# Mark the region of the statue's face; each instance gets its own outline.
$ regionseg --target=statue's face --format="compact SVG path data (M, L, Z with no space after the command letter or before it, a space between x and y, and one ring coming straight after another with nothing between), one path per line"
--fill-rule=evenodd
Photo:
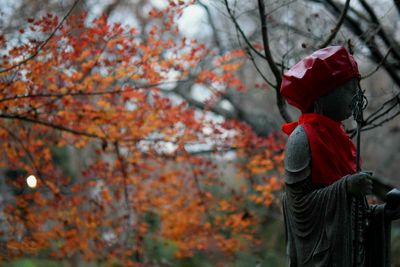
M341 121L349 118L352 114L352 108L351 106L353 97L354 97L357 91L357 79L352 79L347 82L329 94L325 96L319 98L316 102L316 112L321 113L337 121Z

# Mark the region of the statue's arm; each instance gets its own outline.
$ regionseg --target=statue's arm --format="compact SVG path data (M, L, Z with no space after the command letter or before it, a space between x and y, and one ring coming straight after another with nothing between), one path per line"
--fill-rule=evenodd
M399 190L395 188L386 194L386 203L381 205L385 208L384 209L386 218L390 220L396 220L400 219L400 190Z
M288 185L296 184L300 182L304 181L311 176L311 154L307 135L304 129L301 125L298 125L289 137L285 149L285 156L284 163L285 171L284 175L285 179L285 183Z

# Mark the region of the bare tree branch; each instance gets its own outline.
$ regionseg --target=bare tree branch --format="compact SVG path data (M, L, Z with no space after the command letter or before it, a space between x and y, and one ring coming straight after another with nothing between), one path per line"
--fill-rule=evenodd
M203 7L207 14L207 16L208 20L213 32L213 38L216 46L220 49L222 54L225 52L225 49L219 37L217 32L218 32L216 27L215 22L210 11L209 7L200 0L198 0L197 3L202 7Z
M386 101L375 111L369 115L365 121L373 122L377 116L381 117L380 114L387 114L387 112L384 108L388 105L392 103L395 105L400 104L400 92L390 99ZM390 111L391 108L392 110L392 106L388 108L386 109Z
M77 92L55 93L30 94L24 95L13 96L0 99L0 103L3 102L17 100L27 98L60 98L70 96L92 96L112 94L119 94L130 91L142 89L146 89L160 86L169 84L186 82L188 80L178 80L174 81L170 81L151 84L145 84L136 86L129 88L124 87L120 89L114 90L108 90L93 92L85 92L81 91Z
M384 57L381 52L378 48L378 46L374 40L373 36L370 38L366 35L359 22L347 15L344 24L348 27L364 44L369 50L371 55L370 56L371 60L378 64L383 61ZM312 2L317 2L322 4L327 7L327 8L333 15L337 16L340 12L342 4L335 2L337 1L329 0L324 1L318 0L308 0ZM396 70L391 67L384 62L382 65L386 71L396 84L400 87L400 78Z
M132 219L132 214L131 209L134 208L130 203L128 187L128 178L129 178L127 166L125 158L124 158L121 153L120 148L118 141L114 143L114 148L120 167L120 171L122 176L123 182L123 184L124 200L127 212L127 216L125 222L125 226L126 228L124 232L129 233L130 226ZM126 244L128 240L129 236L129 234L128 234L124 236L124 243ZM139 232L140 231L136 231L136 236Z
M393 114L389 116L389 115L393 109L394 110L396 107L400 107L400 93L397 93L395 96L385 102L376 110L372 113L363 121L361 130L363 131L367 131L378 127L383 125L383 124L392 120L399 115L400 115L399 111L398 111ZM354 137L356 133L356 129L352 129L347 131L348 135L349 133L350 139ZM380 121L375 123L378 119L385 117L386 115L386 118Z
M367 123L364 124L367 125L370 123L374 123L373 122L387 114L392 110L398 105L400 104L399 94L396 95L396 96L382 104L381 107L371 114L370 114L366 120ZM392 105L385 109L386 106L390 104L392 104Z
M394 3L400 15L400 0L393 0Z
M319 47L319 48L323 48L329 45L331 42L335 37L339 31L346 17L350 4L350 0L346 0L346 2L339 19L334 29L331 30L331 34L328 37Z
M165 93L172 93L176 94L180 96L190 105L199 109L211 111L228 119L236 118L237 114L235 112L231 112L221 107L217 103L213 105L208 105L192 97L190 90L191 86L194 84L194 80L187 80L187 81L177 84L179 85L172 90L165 90ZM234 106L233 102L231 104Z
M119 142L115 142L114 145L115 152L120 165L120 169L123 179L124 192L124 196L126 208L128 212L128 217L130 221L131 216L131 212L130 211L131 207L129 199L129 194L127 186L128 173L126 163L123 157L120 152Z
M272 87L275 88L275 85L266 77L257 64L253 55L250 48L247 46L243 46L241 40L240 42L239 34L240 34L238 30L236 30L237 36L237 38L239 42L240 47L245 50L245 51L256 70L265 82Z
M255 60L251 52L247 47L245 50L251 61L256 70L265 82L269 85L274 88L276 87L272 82L268 80L268 78L264 75L259 67L255 61Z
M381 121L377 123L371 123L370 126L363 128L362 131L366 131L382 126L383 124L392 120L396 117L400 115L400 111L397 111L396 113Z
M260 19L261 23L262 37L265 55L265 59L266 59L271 70L275 78L276 82L275 90L276 94L277 104L279 111L282 117L286 122L290 122L292 120L289 115L286 109L286 105L285 101L280 93L281 77L281 73L276 65L271 53L270 48L268 37L268 32L266 16L265 5L263 0L258 0L259 12Z
M228 0L224 0L228 13L236 28L239 32L249 48L255 53L259 56L264 59L266 59L267 58L252 45L247 37L240 26L232 12L232 11L229 6Z
M380 67L384 64L387 59L388 56L392 50L392 48L389 48L382 60L376 67L374 70L367 74L361 77L360 79L365 79L371 76L380 69Z
M315 35L311 32L306 31L299 28L295 26L288 23L285 23L277 21L278 22L274 23L275 28L278 27L287 30L291 30L291 32L292 32L306 38L311 39L314 41L322 41L322 37L321 39L320 37Z
M75 130L64 126L53 124L49 122L40 120L38 119L26 117L25 116L9 114L1 113L0 118L11 119L19 120L20 121L24 121L36 124L47 126L47 127L66 132L76 135L79 135L91 138L95 138L102 139L102 137L98 136L98 135L82 131Z
M364 0L359 0L363 7L365 9L369 16L372 22L378 30L377 32L387 46L392 49L393 54L397 60L400 60L400 49L398 44L391 38L389 36L383 28L377 16L371 6Z
M262 39L264 48L265 58L267 61L270 67L273 74L274 74L277 85L281 85L281 74L277 66L276 65L271 53L270 48L268 35L267 20L266 16L265 5L263 0L258 0L259 10L260 19L261 25Z
M204 209L204 211L206 215L207 220L210 224L210 226L214 226L213 220L207 204L206 198L207 198L205 194L201 188L201 184L200 183L199 178L193 167L195 165L193 164L189 164L189 167L192 174L194 178L195 184L199 198L200 202Z

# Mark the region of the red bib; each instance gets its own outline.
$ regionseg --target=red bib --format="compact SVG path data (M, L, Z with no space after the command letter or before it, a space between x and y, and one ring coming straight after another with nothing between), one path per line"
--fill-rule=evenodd
M356 173L356 149L353 143L349 137L345 132L340 122L335 121L325 116L314 113L307 113L301 115L298 122L287 123L282 126L282 131L289 135L290 135L299 124L302 125L306 132L311 150L312 167L312 181L314 185L329 185L346 175Z

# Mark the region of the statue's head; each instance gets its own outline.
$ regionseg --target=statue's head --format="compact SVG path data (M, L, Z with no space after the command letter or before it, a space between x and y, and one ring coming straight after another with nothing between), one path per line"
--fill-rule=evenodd
M357 92L358 82L358 78L354 78L337 87L334 91L333 91L324 96L319 97L313 104L313 112L325 115L337 121L341 121L348 118L352 115L352 105L353 99Z
M337 120L342 120L348 118L351 114L351 101L356 91L360 74L359 75L357 64L352 55L343 46L331 46L316 51L310 55L304 58L283 75L281 89L282 96L285 97L288 103L298 108L304 113L315 112L323 114Z

